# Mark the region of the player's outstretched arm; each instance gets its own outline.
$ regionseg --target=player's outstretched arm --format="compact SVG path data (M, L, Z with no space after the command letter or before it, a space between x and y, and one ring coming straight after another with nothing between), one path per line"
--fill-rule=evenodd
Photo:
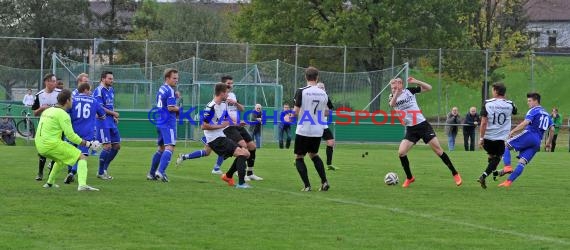
M509 137L511 137L520 131L524 129L524 127L528 125L530 122L530 120L525 119L524 121L519 124L514 128L513 128L509 134Z
M422 92L426 92L432 90L432 86L429 84L422 81L416 79L412 77L409 77L408 79L408 83L416 84L416 85L420 86Z

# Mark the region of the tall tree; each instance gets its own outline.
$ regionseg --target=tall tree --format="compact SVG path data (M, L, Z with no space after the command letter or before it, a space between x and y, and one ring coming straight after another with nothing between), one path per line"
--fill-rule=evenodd
M175 62L195 56L196 48L195 44L183 42L190 42L203 41L224 43L231 42L229 35L229 19L226 17L232 13L232 11L225 9L218 10L215 5L208 2L196 1L180 1L173 3L161 3L157 5L148 1L144 1L142 8L138 9L133 21L134 27L134 31L129 36L130 39L146 39L158 41L170 41L170 43L152 43L149 52L149 60L156 64L163 64ZM201 58L206 58L210 60L218 60L222 58L229 60L236 57L239 52L231 49L222 50L218 47L214 45L200 45L199 52ZM137 56L129 52L121 55L124 59L136 57Z
M12 1L2 0L0 3L0 20L2 20L0 27L0 34L4 35L39 38L41 37L50 38L84 38L88 36L85 31L89 29L91 17L87 0L70 1L64 0L28 0ZM35 40L34 47L29 47L30 43L12 40L10 41L3 40L2 53L3 63L13 67L26 68L38 68L40 65L41 40ZM78 53L77 48L81 48L81 44L68 41L50 41L45 44L46 53L45 58L49 58L52 52L56 51L67 56L73 56Z
M462 56L458 56L447 61L445 68L452 70L456 74L452 74L455 78L468 79L472 80L470 86L475 87L481 87L482 91L482 102L487 95L489 86L485 89L484 79L485 73L490 77L486 80L493 82L505 77L496 73L497 69L504 66L506 59L518 54L522 50L528 49L527 36L525 30L527 23L524 6L528 0L479 0L469 2L466 6L469 10L467 15L461 19L466 26L468 34L467 48L472 48L484 51L489 50L488 58L483 54L474 58ZM487 72L478 69L487 67Z
M0 0L0 35L5 36L40 38L83 38L87 37L86 31L90 30L91 18L88 0L78 0L74 1L62 0L22 0L16 1ZM44 52L42 56L42 41L38 39L34 40L18 39L0 39L0 58L2 58L2 64L13 68L31 68L36 69L40 68L42 58L44 58L44 68L49 68L51 64L51 53L56 52L68 57L82 57L82 53L87 49L89 44L66 40L46 40L44 46ZM34 71L13 69L9 70L3 68L4 73L0 74L0 83L5 89L6 94L10 96L12 87L27 84L35 79L40 79L40 75L36 76Z
M249 4L244 4L235 24L235 36L239 39L256 43L334 45L362 47L359 51L350 50L358 55L350 56L355 61L348 64L360 66L352 69L358 71L372 71L386 68L386 58L393 47L434 47L447 46L460 43L465 31L456 25L458 18L464 15L462 5L469 0L450 1L446 0L417 0L413 1L383 0L342 1L334 0L291 0L289 1L253 1ZM335 67L331 62L338 61L339 55L328 57L319 56L322 60L315 60L313 54L299 59L299 65L318 64L320 68L337 71L343 70L337 62ZM372 96L376 95L381 88L381 83L373 82L370 91ZM294 52L277 57L291 62ZM370 109L379 108L379 101L371 104Z
M164 22L159 13L160 4L155 0L145 0L136 11L131 22L133 29L126 37L129 40L153 40L153 32L158 32L164 28ZM129 42L131 43L122 43L118 45L119 51L121 52L117 62L123 64L132 63L137 63L144 62L145 58L145 44Z
M133 0L111 0L108 2L100 2L101 7L94 11L94 15L97 23L97 31L96 35L104 39L115 40L124 39L130 31L131 13L135 12L138 4ZM117 44L113 42L107 42L99 44L98 49L102 53L98 54L103 61L108 61L110 65L114 63Z
M455 1L439 0L419 0L413 1L379 0L346 1L326 0L293 0L289 1L254 1L249 4L244 4L235 24L235 35L238 39L258 43L284 43L293 44L297 43L312 44L357 46L366 47L361 57L356 57L359 65L363 65L365 70L377 70L385 67L384 59L387 49L394 47L408 47L441 46L451 44L457 44L463 31L455 25L463 10L461 6L466 0Z

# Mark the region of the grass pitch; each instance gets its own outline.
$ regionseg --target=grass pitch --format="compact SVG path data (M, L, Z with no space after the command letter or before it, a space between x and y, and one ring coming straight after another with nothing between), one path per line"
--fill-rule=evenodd
M174 158L168 170L170 184L145 180L151 157L155 150L151 143L126 143L109 169L115 180L103 181L95 178L98 160L90 156L88 184L100 188L101 192L81 193L76 191L77 185L63 185L63 174L56 179L61 188L54 190L43 190L41 182L34 181L37 165L36 151L33 146L0 147L0 163L5 173L0 176L2 187L0 202L0 249L56 248L99 249L132 248L162 248L223 249L233 248L258 249L443 249L501 248L518 249L570 249L570 195L570 171L567 166L568 152L539 153L509 190L496 187L498 183L489 179L489 189L483 190L475 180L486 167L485 151L468 152L458 151L448 153L465 181L461 187L456 187L449 172L438 157L424 145L417 146L408 154L416 181L407 189L397 186L385 186L382 176L391 171L397 172L401 180L405 177L396 153L397 146L373 145L336 145L334 163L340 170L327 172L331 186L330 192L300 192L302 183L294 166L292 150L281 150L271 147L258 149L255 173L266 180L252 183L254 189L238 190L229 187L210 171L215 160L214 156L184 162L181 168L174 167ZM319 180L311 161L306 159L313 187L318 188ZM186 152L201 148L199 144L192 142L188 148L178 147L175 153ZM224 163L223 170L230 166L230 161ZM323 147L320 156L325 159Z

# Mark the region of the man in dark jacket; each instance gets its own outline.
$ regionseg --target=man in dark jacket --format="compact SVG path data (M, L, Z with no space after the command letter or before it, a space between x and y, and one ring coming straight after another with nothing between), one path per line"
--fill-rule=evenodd
M448 145L449 151L453 151L455 148L455 141L458 131L458 126L461 122L460 116L457 107L453 107L450 113L447 114L447 116L446 123L450 125L445 127L447 136L448 136Z
M465 150L466 151L474 151L475 147L475 129L478 125L480 121L480 118L475 107L471 107L465 118L464 123L464 124L468 124L463 127L464 144Z
M15 133L16 129L11 119L7 117L2 117L0 120L0 134L2 139L7 145L14 146L15 144Z

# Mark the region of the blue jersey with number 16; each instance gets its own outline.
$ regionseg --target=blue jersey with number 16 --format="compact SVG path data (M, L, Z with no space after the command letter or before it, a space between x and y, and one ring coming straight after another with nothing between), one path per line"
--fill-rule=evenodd
M72 107L70 115L73 128L75 133L85 140L91 140L95 139L93 131L96 125L96 120L98 116L102 119L105 119L105 112L99 102L94 98L90 96L83 94L79 94L72 97Z
M534 134L539 137L538 138L542 139L545 131L549 129L553 124L553 122L549 114L540 106L537 106L530 109L525 116L525 120L531 121L524 129Z

